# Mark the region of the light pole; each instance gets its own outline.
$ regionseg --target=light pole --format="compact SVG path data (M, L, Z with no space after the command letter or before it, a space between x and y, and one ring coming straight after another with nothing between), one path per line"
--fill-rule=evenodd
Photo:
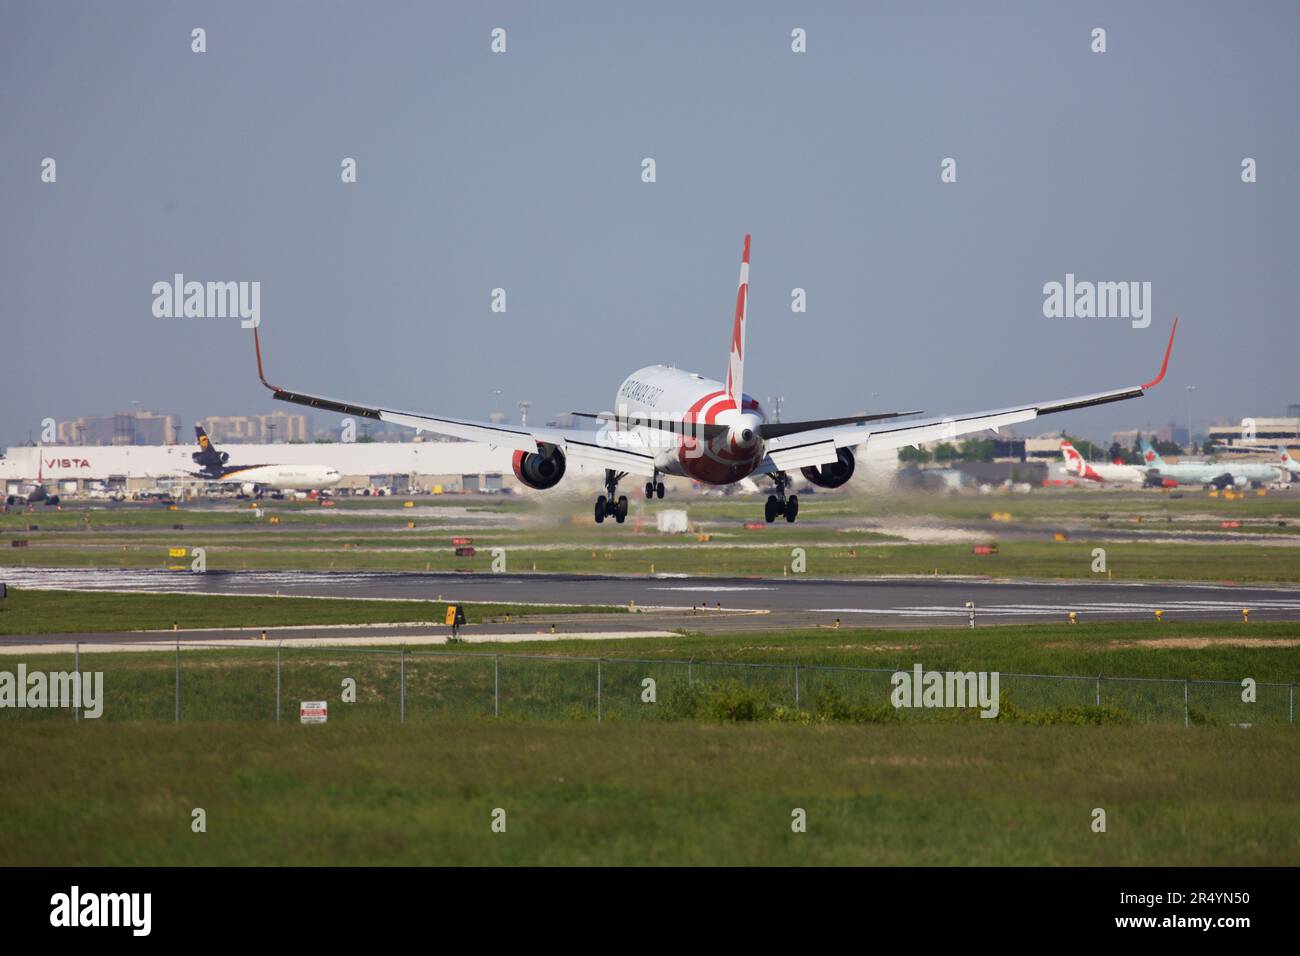
M1191 412L1192 406L1192 393L1197 389L1197 385L1186 385L1187 405L1187 426L1188 434L1187 439L1189 450L1193 440L1192 435L1193 430L1192 425L1192 416Z

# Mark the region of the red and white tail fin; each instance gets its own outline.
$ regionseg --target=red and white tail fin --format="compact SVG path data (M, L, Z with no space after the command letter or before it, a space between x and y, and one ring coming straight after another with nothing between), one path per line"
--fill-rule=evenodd
M1062 440L1060 447L1064 458L1067 471L1074 474L1083 474L1083 462L1080 455L1070 442Z
M726 384L728 396L739 410L743 406L743 381L745 334L747 312L750 246L751 237L747 233L744 238L744 244L730 348L729 364Z

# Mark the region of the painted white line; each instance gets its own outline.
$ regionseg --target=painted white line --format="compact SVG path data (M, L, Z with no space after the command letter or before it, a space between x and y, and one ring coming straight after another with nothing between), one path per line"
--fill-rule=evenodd
M565 640L592 640L679 637L676 633L663 631L587 632L552 634L540 632L462 636L464 644L515 643ZM305 647L338 648L381 646L431 646L448 644L447 635L386 635L369 637L331 637L292 639L282 643L285 648ZM139 641L110 644L84 641L80 646L81 655L101 653L144 652L166 652L176 650L176 642ZM74 654L76 650L75 644L56 644L0 645L0 655ZM180 642L180 650L189 651L240 649L273 649L279 642L250 639L235 646L228 642Z

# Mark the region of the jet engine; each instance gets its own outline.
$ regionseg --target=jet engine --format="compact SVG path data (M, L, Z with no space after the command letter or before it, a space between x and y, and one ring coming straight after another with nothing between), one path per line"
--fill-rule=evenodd
M528 453L522 450L516 450L513 457L513 468L515 476L524 484L533 489L542 490L554 487L564 476L566 468L566 458L557 446L549 446L549 453Z
M801 472L805 479L814 485L825 488L835 488L844 485L853 475L855 468L855 459L852 451L847 447L838 449L838 457L836 461L819 466L802 467Z

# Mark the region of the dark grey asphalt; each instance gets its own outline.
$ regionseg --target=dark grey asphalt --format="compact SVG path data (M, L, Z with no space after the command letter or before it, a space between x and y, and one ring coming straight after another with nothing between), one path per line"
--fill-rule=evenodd
M633 600L639 608L706 606L769 611L770 624L822 624L840 618L846 626L901 626L966 624L968 600L975 602L978 623L1063 620L1071 609L1089 620L1151 619L1155 608L1163 609L1167 620L1240 620L1241 608L1250 608L1252 621L1300 620L1300 588L1168 583L1049 582L935 578L849 580L785 578L779 579L365 572L212 572L201 574L155 570L111 570L9 568L0 572L0 578L15 587L229 594L259 594L545 604L626 604ZM755 628L755 616L726 617L737 630ZM628 621L628 628L645 629L644 615Z

